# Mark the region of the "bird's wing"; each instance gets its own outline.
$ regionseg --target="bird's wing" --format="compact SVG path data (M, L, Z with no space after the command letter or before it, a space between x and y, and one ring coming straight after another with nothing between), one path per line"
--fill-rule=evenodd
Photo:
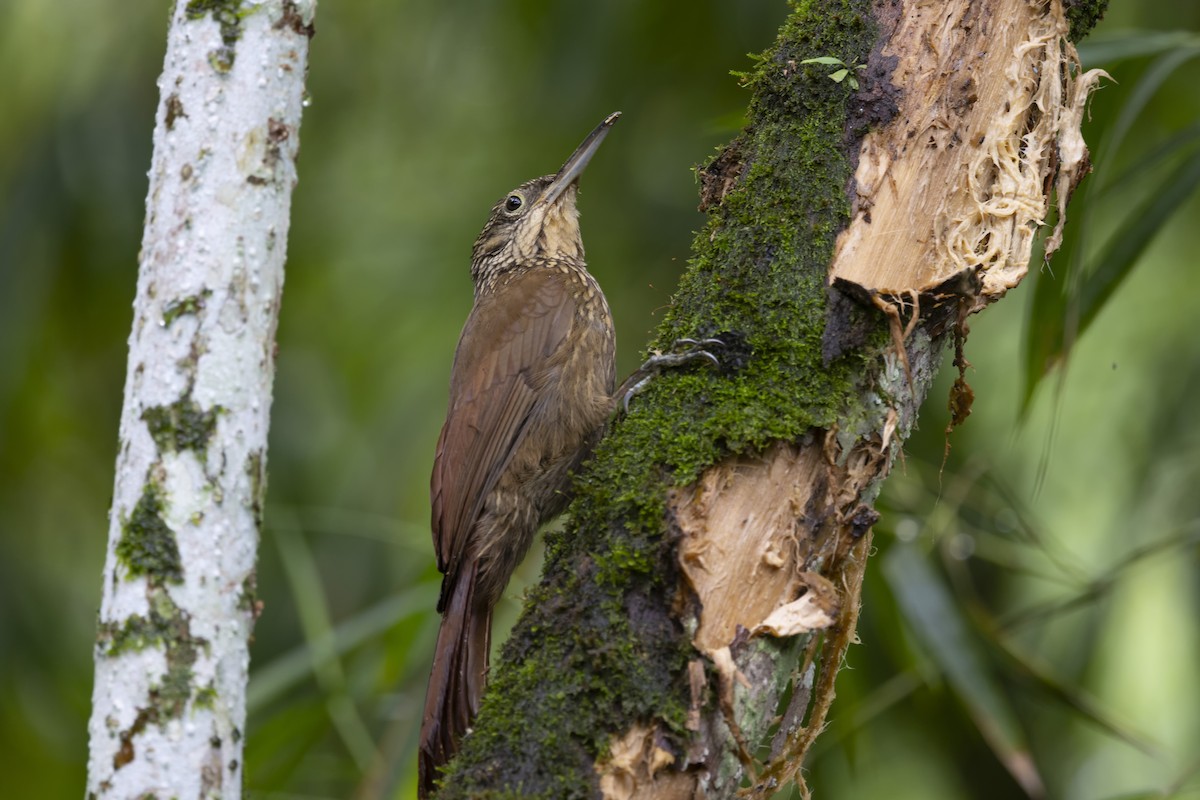
M439 568L452 582L465 546L486 498L525 434L530 413L545 382L550 359L565 341L574 320L575 306L568 281L555 269L535 269L515 277L501 289L478 298L464 327L452 368L450 405L437 447L431 482L432 532Z

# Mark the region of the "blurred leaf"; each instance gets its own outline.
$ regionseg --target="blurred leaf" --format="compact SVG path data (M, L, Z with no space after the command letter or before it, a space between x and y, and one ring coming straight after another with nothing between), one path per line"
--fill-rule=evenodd
M1194 33L1187 31L1125 30L1106 36L1092 36L1077 46L1081 63L1087 68L1098 66L1108 66L1123 60L1154 55L1168 50L1197 44L1197 38Z
M1134 548L1121 556L1119 562L1103 573L1090 580L1080 591L1066 598L1054 598L1037 604L1010 615L998 624L1001 630L1010 631L1030 623L1044 621L1098 601L1108 595L1127 571L1144 560L1160 555L1175 553L1182 556L1192 547L1200 542L1200 525L1194 522L1178 531Z
M437 583L428 582L410 588L391 596L335 626L329 632L333 642L321 641L315 646L306 644L296 648L252 672L247 699L248 712L254 713L315 673L327 668L326 660L338 658L360 644L381 634L410 616L427 613L435 604L437 595Z
M744 107L740 107L732 111L710 119L705 126L705 132L710 134L728 136L734 135L746 126L748 118Z
M273 532L311 654L312 668L326 697L326 707L334 726L360 769L366 771L375 756L374 740L347 692L345 677L334 645L335 637L330 622L324 590L311 552L302 536L294 532L290 526L283 525Z
M299 530L306 531L310 534L329 534L359 537L381 541L392 547L404 548L421 557L428 557L428 525L399 519L394 516L362 510L329 506L295 505L268 502L266 517L272 520L273 529L289 519Z
M1104 800L1197 800L1200 796L1200 787L1184 788L1180 782L1176 782L1172 787L1162 790L1139 791L1131 793L1112 796L1104 798Z
M245 771L247 787L251 790L285 785L289 776L303 763L316 744L325 736L328 724L324 707L310 698L307 702L291 703L272 714L256 722L251 732L253 744L245 749L246 766Z
M998 759L1030 797L1041 797L1044 793L1044 785L1031 756L1017 717L980 653L953 598L941 578L930 567L920 552L911 545L898 544L890 549L884 559L883 572L907 621L920 641L928 648L931 659L939 666Z
M1200 786L1194 785L1198 776L1200 776L1200 756L1197 756L1184 768L1172 783L1168 790L1172 797L1182 797L1186 795L1194 798L1200 795ZM1185 788L1190 784L1193 784L1190 790L1185 792Z
M1083 335L1117 289L1132 272L1146 247L1197 187L1200 177L1200 154L1192 154L1182 169L1172 171L1138 210L1126 216L1122 227L1107 239L1095 257L1086 257L1085 250L1092 237L1092 220L1100 195L1110 187L1144 173L1130 170L1111 181L1106 179L1127 137L1165 80L1186 62L1200 54L1200 47L1193 36L1189 45L1170 51L1150 66L1123 105L1109 135L1102 142L1096 162L1096 177L1087 187L1084 198L1072 210L1079 217L1065 226L1063 246L1055 263L1065 265L1056 275L1038 274L1025 333L1025 387L1021 403L1021 416L1026 414L1040 380L1066 357L1077 340ZM1146 167L1185 152L1196 139L1193 125L1152 150L1139 161ZM1085 257L1091 263L1083 268Z
M851 750L854 746L854 735L882 717L905 699L910 697L928 683L922 677L922 670L919 664L916 668L896 674L881 684L873 688L856 703L851 717L840 716L831 721L830 727L813 743L809 758L814 761L826 752L836 747Z
M1030 315L1026 352L1027 385L1022 412L1027 410L1034 391L1043 376L1066 356L1073 342L1084 334L1123 282L1129 277L1146 248L1179 208L1183 206L1200 184L1200 152L1196 152L1179 170L1173 172L1141 207L1127 217L1123 225L1110 238L1084 282L1077 299L1072 303L1062 290L1062 283L1056 284L1044 276L1039 276ZM1076 236L1070 245L1076 249L1081 245ZM1072 317L1074 324L1067 324Z
M1111 197L1119 189L1123 189L1136 180L1143 177L1162 162L1185 152L1200 140L1200 121L1170 136L1158 146L1138 159L1115 178L1109 178L1101 184L1101 188L1097 192L1098 197Z
M1126 137L1136 122L1141 119L1146 107L1155 96L1165 81L1186 62L1200 54L1200 45L1192 44L1169 52L1158 59L1149 67L1135 86L1129 97L1122 105L1111 130L1101 144L1098 157L1094 161L1098 174L1098 184L1104 186L1104 178L1122 147ZM1094 192L1097 187L1089 187L1089 193Z
M824 56L820 57L805 59L799 63L803 64L842 65L845 63L842 60L831 56Z
M992 641L1016 667L1018 671L1038 688L1083 719L1110 735L1151 756L1161 756L1161 749L1142 733L1135 730L1129 725L1118 721L1091 697L1076 685L1062 680L1044 666L1013 647L1004 636L993 632Z
M1041 381L1057 364L1062 354L1067 304L1064 275L1056 275L1048 264L1039 272L1030 276L1033 280L1033 292L1028 308L1024 332L1023 389L1018 417L1026 419L1034 396ZM1064 229L1063 243L1059 251L1059 262L1064 262L1072 258L1079 245L1081 224L1067 224Z
M1200 181L1200 153L1197 153L1178 171L1155 191L1150 200L1130 216L1123 226L1112 236L1109 249L1100 256L1099 262L1084 284L1079 303L1079 335L1085 332L1115 291L1128 276L1145 249L1161 229L1192 195Z

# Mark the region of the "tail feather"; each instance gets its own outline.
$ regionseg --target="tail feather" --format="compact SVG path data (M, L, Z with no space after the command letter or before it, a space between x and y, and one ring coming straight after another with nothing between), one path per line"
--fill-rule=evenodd
M472 566L457 577L445 606L436 644L433 665L429 681L420 738L418 796L423 800L433 793L439 769L452 758L479 709L488 666L492 609L475 602L476 566Z

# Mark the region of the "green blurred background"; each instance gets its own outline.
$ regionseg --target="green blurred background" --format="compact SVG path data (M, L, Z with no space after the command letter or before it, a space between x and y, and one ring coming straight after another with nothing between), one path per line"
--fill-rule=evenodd
M692 168L739 129L747 97L729 74L769 44L787 9L779 0L559 3L546 0L371 2L324 2L317 15L283 305L270 451L270 490L258 581L265 608L255 633L246 761L247 791L255 798L405 798L413 796L415 739L435 625L436 576L428 536L427 483L456 336L470 305L469 249L492 201L522 180L554 170L586 132L612 109L626 113L583 180L583 226L591 264L615 311L621 373L631 370L675 283L701 220ZM1129 133L1091 181L1085 242L1035 279L1082 284L1125 224L1150 244L1117 264L1122 282L1073 353L1069 371L1050 376L1021 418L1027 344L1047 312L1030 313L1033 279L973 322L967 349L976 408L942 464L948 368L884 494L857 645L848 654L830 724L808 762L809 785L823 798L1011 798L1040 778L1052 798L1200 797L1200 558L1200 350L1194 282L1200 233L1194 193L1159 230L1135 213L1195 161L1200 137L1199 4L1117 0L1083 56L1117 78L1094 97L1087 133L1095 151L1133 102ZM94 633L153 121L168 12L160 2L6 0L0 7L0 508L0 796L73 799L83 792ZM522 589L515 581L500 617L510 625ZM1132 174L1105 191L1104 175ZM519 581L536 579L537 564L526 564Z

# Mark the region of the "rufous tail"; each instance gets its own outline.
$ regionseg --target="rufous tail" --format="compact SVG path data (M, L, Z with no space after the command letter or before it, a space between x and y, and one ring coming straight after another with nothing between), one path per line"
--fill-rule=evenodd
M428 685L420 738L418 772L418 796L423 800L435 791L440 769L453 757L478 710L486 678L490 645L491 609L475 601L476 566L472 565L457 576L444 610L436 644L433 665Z

